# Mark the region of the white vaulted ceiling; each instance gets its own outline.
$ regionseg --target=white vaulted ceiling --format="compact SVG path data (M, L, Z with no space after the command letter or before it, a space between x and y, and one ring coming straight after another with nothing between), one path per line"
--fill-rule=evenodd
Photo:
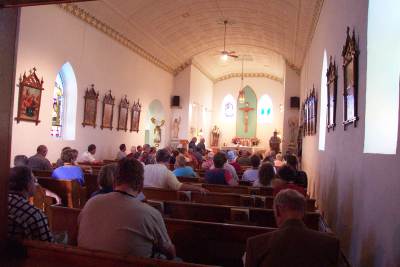
M253 60L244 62L244 72L249 73L266 73L279 78L283 78L285 60L293 68L300 69L313 34L323 0L103 0L99 1L79 3L79 7L124 36L161 62L171 70L176 73L191 61L210 77L215 80L225 75L241 72L241 61L230 60L226 63L222 63L217 53L223 49L223 40L224 28L220 21L227 19L230 23L227 28L226 50L235 50L237 55L248 55Z

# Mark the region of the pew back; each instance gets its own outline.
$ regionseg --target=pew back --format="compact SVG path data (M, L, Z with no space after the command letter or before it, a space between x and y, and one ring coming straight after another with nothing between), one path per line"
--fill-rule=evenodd
M62 205L68 207L75 208L79 208L83 207L86 202L87 196L86 187L82 187L77 181L63 180L57 180L52 178L42 177L38 177L38 183L43 187L53 192L58 195L61 199Z

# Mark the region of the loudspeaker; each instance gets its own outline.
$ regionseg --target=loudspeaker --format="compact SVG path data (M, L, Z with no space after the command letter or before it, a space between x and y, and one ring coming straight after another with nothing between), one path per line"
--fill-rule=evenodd
M179 107L180 105L180 96L172 96L171 101L171 106L174 107Z
M298 97L290 97L290 108L300 108L300 98Z

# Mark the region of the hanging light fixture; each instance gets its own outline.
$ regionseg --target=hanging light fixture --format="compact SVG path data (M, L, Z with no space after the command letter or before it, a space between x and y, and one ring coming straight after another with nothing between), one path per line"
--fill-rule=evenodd
M245 102L245 94L243 86L243 78L244 74L243 67L244 58L242 55L242 66L241 81L241 85L239 89L239 93L238 100L240 104L246 103Z

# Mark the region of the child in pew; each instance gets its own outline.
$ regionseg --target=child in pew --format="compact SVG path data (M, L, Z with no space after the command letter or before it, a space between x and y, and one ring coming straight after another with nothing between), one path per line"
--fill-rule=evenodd
M84 174L80 166L75 166L74 163L75 154L72 149L68 149L64 151L63 150L62 156L61 158L64 163L64 165L55 169L52 173L52 177L56 179L65 180L74 180L78 181L81 185L84 185Z
M184 156L182 155L178 155L176 158L175 165L175 169L173 172L178 178L178 176L189 177L196 177L198 176L194 171L192 167L188 166L186 166L186 160Z
M253 182L258 178L259 168L261 160L259 156L255 154L249 159L251 160L252 168L250 169L248 169L243 173L242 180L246 181Z

